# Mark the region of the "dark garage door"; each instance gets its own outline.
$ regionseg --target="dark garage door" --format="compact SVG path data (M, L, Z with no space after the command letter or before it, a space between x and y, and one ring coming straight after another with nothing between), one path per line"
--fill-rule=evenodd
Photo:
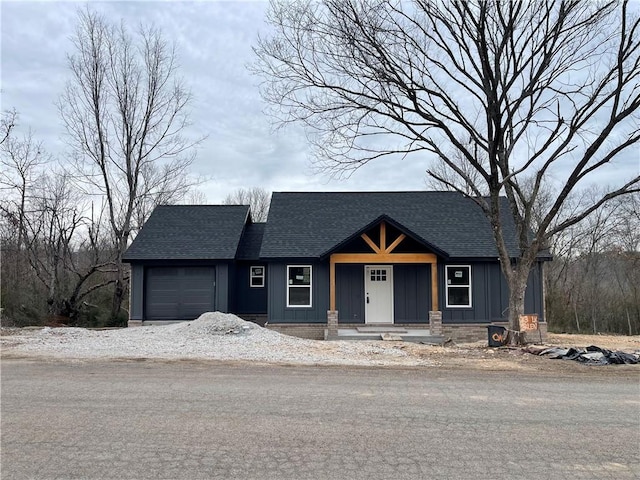
M197 318L202 313L215 310L215 267L155 267L146 269L145 316L146 320L171 320L175 319L188 320Z

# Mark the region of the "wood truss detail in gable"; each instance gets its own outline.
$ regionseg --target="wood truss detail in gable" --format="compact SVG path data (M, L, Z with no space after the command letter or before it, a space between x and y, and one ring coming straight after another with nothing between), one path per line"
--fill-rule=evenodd
M383 220L379 226L379 246L365 233L361 234L361 237L373 251L377 254L388 254L393 252L393 251L406 237L405 233L401 233L398 237L394 239L392 243L387 247L387 235L386 224Z

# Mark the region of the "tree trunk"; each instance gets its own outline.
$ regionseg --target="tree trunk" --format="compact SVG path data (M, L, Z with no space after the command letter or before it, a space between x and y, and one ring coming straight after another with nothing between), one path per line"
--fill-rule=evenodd
M516 345L523 343L524 339L520 332L520 316L524 314L525 307L524 302L529 272L529 268L523 268L521 264L513 272L510 284L509 301L509 334L510 344Z
M124 277L123 266L121 262L118 262L117 269L117 276L114 287L114 295L113 293L111 312L110 316L112 320L116 320L120 312L122 304L124 297L125 288L124 287Z
M114 292L112 300L111 314L110 316L112 320L116 320L121 311L122 305L126 291L125 276L125 267L122 261L122 255L126 249L128 239L128 235L120 238L116 245L116 255L117 257L115 261L116 273L116 278L114 284Z

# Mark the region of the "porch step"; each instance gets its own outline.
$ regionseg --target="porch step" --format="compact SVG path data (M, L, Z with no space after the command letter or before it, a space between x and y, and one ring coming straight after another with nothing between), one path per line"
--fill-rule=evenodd
M363 333L407 333L406 329L400 327L396 327L392 326L372 326L356 327L356 331Z
M402 336L397 333L382 333L380 336L383 341L401 341L403 340Z
M440 345L444 343L445 339L443 336L419 336L415 335L413 336L399 336L398 341L436 345ZM383 340L382 335L378 334L365 335L359 334L361 335L340 335L334 340L339 340L360 341L364 340L377 341Z
M342 328L338 329L338 333L337 340L375 340L400 341L438 345L444 343L444 336L431 335L430 331L424 328L408 329L396 327L357 327L355 328Z

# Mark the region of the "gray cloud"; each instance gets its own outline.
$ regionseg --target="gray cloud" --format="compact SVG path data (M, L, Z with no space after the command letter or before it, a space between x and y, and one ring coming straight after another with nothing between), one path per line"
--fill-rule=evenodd
M132 30L142 23L153 23L162 30L167 38L177 43L182 76L193 91L192 122L188 135L194 138L207 135L199 149L192 173L211 179L200 188L212 203L219 202L236 187L261 186L269 190L411 190L424 188L425 171L429 167L427 156L415 155L405 159L389 159L370 163L345 180L335 181L326 176L313 174L308 143L300 127L289 127L275 132L263 112L264 106L258 92L258 80L244 68L253 60L251 47L259 31L265 31L264 15L268 4L261 2L91 2L91 6L116 23L122 18ZM72 2L2 2L2 109L16 107L21 115L21 123L34 129L36 136L44 141L47 149L63 158L65 154L64 133L55 105L68 77L66 55L73 50L69 39L75 27L76 13L85 4ZM619 173L632 174L640 168L638 161L621 160Z

